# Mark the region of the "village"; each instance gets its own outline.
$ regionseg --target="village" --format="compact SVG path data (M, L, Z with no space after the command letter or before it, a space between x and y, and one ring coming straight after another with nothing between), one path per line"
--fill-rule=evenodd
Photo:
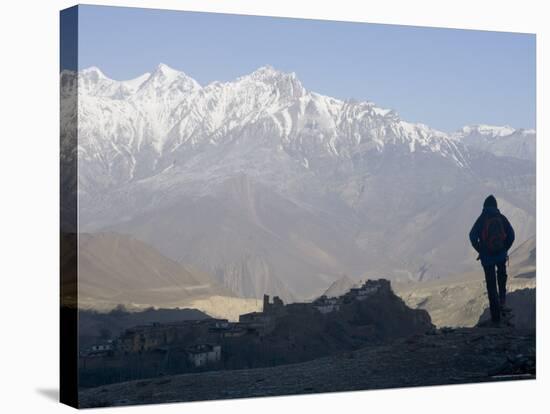
M262 311L249 313L240 315L238 323L223 319L209 318L201 320L187 320L169 323L154 323L136 326L125 330L118 338L100 341L81 351L80 356L80 365L85 369L111 363L119 367L122 360L135 360L139 356L141 361L145 355L150 355L152 359L166 359L169 353L185 360L179 364L188 370L202 370L222 367L222 362L230 359L230 353L236 354L236 349L244 348L254 342L261 342L263 338L272 335L279 322L294 315L317 314L322 316L337 313L347 304L363 301L380 290L387 290L391 287L386 279L368 280L359 287L353 288L343 295L338 297L321 296L312 302L286 304L276 295L271 303L269 295L264 295Z

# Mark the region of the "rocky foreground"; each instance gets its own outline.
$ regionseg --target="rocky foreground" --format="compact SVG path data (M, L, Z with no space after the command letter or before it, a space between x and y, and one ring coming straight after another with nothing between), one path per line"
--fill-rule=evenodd
M219 371L181 375L120 383L80 391L80 407L94 407L236 398L373 389L524 379L534 379L536 374L535 331L508 327L504 328L478 328L442 329L396 341L389 345L371 346L303 363L245 370Z

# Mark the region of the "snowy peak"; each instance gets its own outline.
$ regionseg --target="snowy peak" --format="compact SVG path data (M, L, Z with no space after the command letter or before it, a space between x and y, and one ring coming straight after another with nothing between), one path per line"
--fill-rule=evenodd
M163 76L170 77L174 77L179 75L183 73L181 72L176 70L163 63L159 63L155 71L155 73L157 73Z
M151 76L151 73L146 73L142 75L130 80L124 81L122 83L127 89L133 92L137 91L142 84Z
M160 63L153 72L149 78L149 80L153 80L165 83L170 84L176 81L187 81L197 86L200 86L196 81L183 72L172 68L165 64Z
M153 73L143 82L137 92L142 95L152 98L173 98L182 93L187 93L202 89L198 82L183 72L173 69L166 65L161 63L157 67Z
M463 143L472 149L486 151L498 156L512 157L534 161L536 157L536 131L531 129L516 129L507 125L503 126L484 125L476 125L466 126L452 135L453 138Z
M268 64L257 69L251 73L240 78L241 79L251 79L257 81L268 83L272 83L280 81L282 79L296 79L296 76L294 72L290 73L286 73L278 70Z
M280 71L269 65L261 67L249 74L241 77L237 79L236 83L254 83L259 82L273 89L273 93L277 93L284 98L298 98L306 94L305 88L297 78L295 72L288 73Z
M161 63L157 67L152 73L146 73L130 80L117 81L109 78L98 68L94 66L81 70L78 74L79 95L84 96L89 96L119 100L123 100L129 98L138 92L142 98L149 97L149 99L168 98L175 98L183 94L197 90L201 88L199 84L195 80L184 73Z
M81 70L78 74L78 91L79 95L86 95L98 97L113 97L121 95L120 91L121 83L118 82L109 78L97 67L94 66L89 68Z
M477 134L492 137L500 137L509 135L513 134L516 130L510 126L507 125L503 126L497 126L481 124L473 125L465 126L458 132L467 135Z
M466 147L499 155L534 160L535 148L534 131L484 125L468 126L450 135L423 124L406 122L393 110L380 108L370 101L341 100L306 90L294 73L286 73L269 66L263 66L249 74L228 82L213 82L203 87L187 74L160 63L153 71L130 80L120 81L110 79L94 66L78 73L78 95L80 108L79 127L82 145L81 150L90 162L90 182L98 180L96 170L104 171L103 181L115 186L127 182L151 177L165 170L177 159L207 159L209 155L218 157L212 165L224 164L230 169L237 163L249 163L246 167L263 172L265 162L288 162L314 174L344 164L352 165L354 170L368 168L366 159L384 152L409 157L431 155L453 167L468 168L470 151ZM74 90L74 77L62 73L61 82L66 93ZM246 151L252 152L250 157L241 156ZM113 179L111 171L118 171L117 177Z
M82 76L83 77L88 79L93 82L97 82L101 80L108 80L108 79L100 69L94 66L82 70L81 72L80 72Z

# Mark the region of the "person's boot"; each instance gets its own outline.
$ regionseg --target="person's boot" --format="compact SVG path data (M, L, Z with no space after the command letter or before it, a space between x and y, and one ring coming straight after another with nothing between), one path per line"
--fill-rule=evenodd
M511 312L511 308L507 307L506 305L506 301L505 296L504 298L500 298L500 310L502 314L507 314Z
M492 319L488 319L478 323L476 326L480 328L496 328L501 326L501 324L500 319L496 320Z

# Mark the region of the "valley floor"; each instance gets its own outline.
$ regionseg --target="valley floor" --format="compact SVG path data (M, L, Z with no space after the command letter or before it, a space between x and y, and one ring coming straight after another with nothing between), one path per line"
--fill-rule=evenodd
M366 347L352 352L348 352L303 363L267 368L187 374L121 383L84 390L79 393L80 407L94 407L238 398L405 387L535 378L535 332L513 328L460 328L438 330L431 333L399 340L387 345Z

